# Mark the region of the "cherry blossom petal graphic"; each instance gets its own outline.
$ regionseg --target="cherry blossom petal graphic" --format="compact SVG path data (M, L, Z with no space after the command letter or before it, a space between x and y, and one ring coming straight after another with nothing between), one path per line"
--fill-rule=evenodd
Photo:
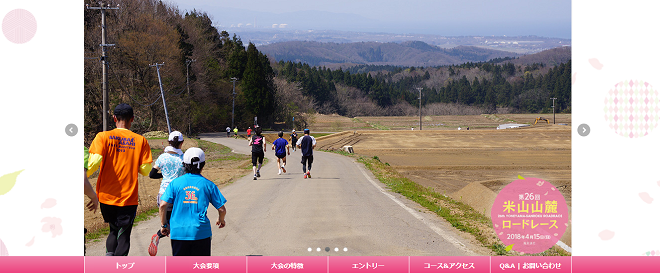
M34 237L25 245L28 247L32 246L34 243L36 236L32 236Z
M53 238L57 236L62 234L61 218L51 217L44 217L41 222L45 223L42 227L42 231L45 232L51 232Z
M11 190L14 186L16 182L17 176L24 170L21 170L16 172L4 175L0 178L0 196L5 194Z
M643 193L639 193L640 198L645 202L645 203L650 204L653 202L653 198L647 193L645 192L641 192Z
M41 207L42 209L46 208L50 208L54 207L57 203L56 199L52 198L48 198L42 203Z
M608 230L604 230L599 233L599 237L604 241L609 240L613 238L615 234L613 231Z
M8 251L8 250L5 245L2 241L1 239L0 241L0 256L9 256Z
M589 62L595 69L600 70L604 67L603 66L598 59L594 58L590 59L589 58Z

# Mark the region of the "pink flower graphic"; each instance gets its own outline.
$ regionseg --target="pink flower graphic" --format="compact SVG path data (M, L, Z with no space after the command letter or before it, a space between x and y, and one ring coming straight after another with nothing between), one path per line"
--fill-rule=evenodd
M44 217L41 222L44 222L44 225L42 227L42 231L45 232L51 232L53 238L57 236L62 234L63 231L61 225L61 220L60 218L52 217Z
M608 230L603 230L598 234L601 239L602 240L607 241L605 240L609 240L613 238L615 234L615 232Z

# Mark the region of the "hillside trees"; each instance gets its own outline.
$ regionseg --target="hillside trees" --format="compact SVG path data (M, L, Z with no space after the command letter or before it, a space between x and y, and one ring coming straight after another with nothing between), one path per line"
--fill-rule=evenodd
M468 63L456 66L425 68L394 69L389 66L383 66L381 70L376 66L364 66L369 73L352 73L348 71L361 71L355 67L345 71L339 69L332 71L325 68L312 67L306 64L280 61L278 65L278 75L292 82L300 83L303 95L314 97L316 111L327 114L335 113L348 116L365 115L369 112L395 115L401 112L394 109L403 109L401 103L416 105L418 96L416 88L423 87L422 103L426 106L431 104L477 106L484 111L493 112L499 109L508 109L513 112L529 113L552 112L550 97L558 97L554 110L561 112L570 112L571 88L570 61L550 68L537 64L517 66L507 61L502 64L494 64L490 62L478 63ZM346 104L351 102L355 104L365 105L362 98L367 98L373 101L377 107L354 107ZM320 96L329 90L332 96ZM462 114L467 111L459 110Z
M131 129L139 133L155 130L167 130L156 68L149 65L156 63L162 64L160 71L172 129L188 133L220 130L231 124L232 100L232 88L231 77L239 78L236 90L236 125L243 128L251 125L253 106L242 94L242 81L244 77L258 79L257 83L246 83L250 91L263 89L269 91L263 96L270 103L262 103L264 115L272 113L274 88L273 71L267 57L254 49L249 53L256 57L248 61L248 52L240 38L235 35L231 38L227 31L218 31L213 25L213 21L206 13L194 10L182 13L176 8L161 1L151 0L115 0L110 6L120 5L120 9L106 12L107 43L114 43L115 47L109 48L108 68L108 89L111 110L119 103L127 103L133 106L135 113L135 120ZM100 48L100 12L85 10L85 30L84 49L86 58L84 71L85 105L85 127L86 139L90 140L98 132L102 130L102 106ZM250 67L261 70L253 77L243 73ZM90 0L85 0L91 7L98 4Z
M259 52L253 43L249 43L246 54L247 60L243 74L243 78L241 82L245 104L249 115L258 117L262 121L269 119L275 108L273 76L273 72L267 57Z

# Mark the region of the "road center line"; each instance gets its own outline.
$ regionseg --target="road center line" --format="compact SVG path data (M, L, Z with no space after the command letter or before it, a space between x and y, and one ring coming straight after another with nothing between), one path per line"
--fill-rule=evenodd
M447 234L444 230L427 220L413 209L409 208L394 196L387 192L368 176L368 175L360 165L358 168L370 183L376 187L383 194L391 199L400 206L416 218L425 224L431 229L447 241L451 243L455 246L469 255L477 255L477 254L468 249L464 244L457 240L453 237ZM355 163L356 165L359 163Z

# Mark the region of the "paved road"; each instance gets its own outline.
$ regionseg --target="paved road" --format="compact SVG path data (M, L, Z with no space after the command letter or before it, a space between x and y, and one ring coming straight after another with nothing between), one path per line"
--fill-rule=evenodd
M360 164L347 157L331 153L315 152L311 179L303 179L300 151L290 154L286 174L277 175L276 157L269 144L266 156L270 161L261 169L261 179L253 181L251 174L220 190L228 200L227 205L226 227L222 229L213 228L212 255L256 255L283 256L324 255L364 256L474 255L487 253L485 249L473 245L463 238L445 221L416 204L399 195L388 191ZM140 223L133 229L130 255L146 256L150 237L160 226L159 220L155 218ZM202 135L202 139L212 141L232 148L235 152L248 154L251 150L246 141L228 138L222 133ZM88 255L103 255L105 238L102 242L88 244ZM162 239L158 255L171 255L170 239ZM217 218L217 211L210 206L209 219Z

